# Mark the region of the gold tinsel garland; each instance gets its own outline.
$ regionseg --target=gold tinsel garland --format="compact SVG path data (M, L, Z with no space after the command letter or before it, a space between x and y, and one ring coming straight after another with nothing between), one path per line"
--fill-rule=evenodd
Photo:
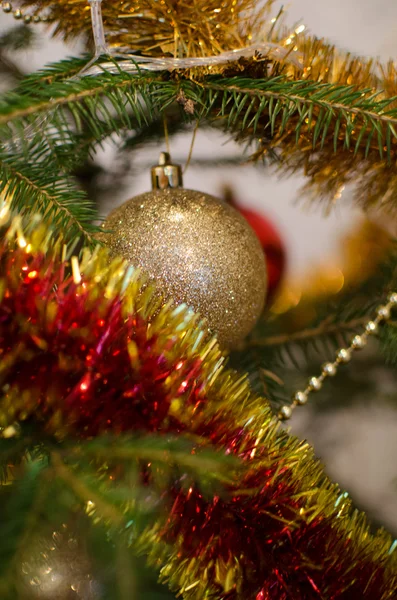
M284 11L272 18L273 0L267 0L260 6L256 0L202 0L177 2L173 0L139 0L124 2L117 0L102 0L103 21L111 46L125 47L130 50L139 50L148 55L170 55L175 57L198 56L203 57L240 48L249 45L269 41L283 46L295 57L294 61L285 60L282 71L289 77L382 90L388 98L397 96L397 74L395 64L391 61L384 65L375 60L353 55L339 50L324 40L305 33L306 27L302 24L291 28L284 25ZM33 14L46 14L54 33L67 41L82 34L92 37L90 10L87 0L59 0L55 3L50 0L22 0L18 5L29 8Z
M177 57L205 56L244 46L263 28L268 10L273 1L265 3L264 7L258 8L255 0L181 0L131 0L124 2L117 0L103 0L102 5L102 12L109 45L131 49L155 56L170 55ZM63 1L53 2L45 0L34 2L28 0L21 3L22 7L35 7L35 14L39 14L44 10L50 22L56 22L55 33L60 34L66 40L82 34L90 34L91 30L90 10L86 0Z
M240 458L243 466L240 477L230 483L226 496L203 497L196 487L185 489L177 479L162 495L166 518L148 529L136 543L162 571L162 576L173 588L191 600L211 598L274 600L350 597L371 600L390 599L396 584L396 556L391 538L384 532L370 535L364 514L352 511L349 498L326 478L310 447L282 431L273 418L266 400L253 396L246 379L225 368L217 343L208 339L197 318L183 307L160 306L158 298L144 285L136 272L117 259L109 266L107 251L98 249L92 256L87 251L80 266L75 258L68 262L58 240L55 248L48 231L33 220L28 235L15 220L0 246L1 271L0 334L2 359L1 370L3 395L0 406L3 427L11 427L19 420L28 420L38 436L53 436L54 444L67 440L78 448L78 439L107 431L117 436L120 431L149 431L164 435L181 433L195 439L198 449L211 447ZM116 460L109 449L104 449L107 460ZM102 516L98 505L96 517Z

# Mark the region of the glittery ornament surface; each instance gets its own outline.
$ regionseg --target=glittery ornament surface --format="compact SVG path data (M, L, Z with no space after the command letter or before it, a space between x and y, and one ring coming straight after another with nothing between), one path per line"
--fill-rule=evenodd
M11 234L0 243L0 374L1 380L0 427L27 420L39 439L41 434L79 446L79 439L108 431L115 435L121 431L189 436L199 450L212 447L239 458L241 467L234 472L222 495L202 494L197 486L185 487L183 476L164 483L162 507L157 520L136 541L136 545L161 571L161 577L186 600L394 600L397 587L397 546L384 530L372 535L364 514L352 509L350 497L329 481L309 445L292 437L278 427L265 400L252 395L246 379L223 367L223 358L216 341L209 338L196 316L184 307L164 305L134 270L118 259L110 263L106 249L85 255L80 266L72 260L73 276L67 275L70 266L54 248L48 256L43 252L50 239L45 229L36 227L30 238L18 232L16 245ZM155 466L146 465L145 478L156 477Z
M104 228L112 232L101 237L111 249L112 254L121 256L140 268L152 278L163 292L178 303L185 302L207 319L210 328L224 346L231 346L246 336L254 326L264 306L267 286L266 267L262 249L253 231L237 211L215 198L200 192L178 188L145 193L132 199L113 211L106 220Z
M18 600L99 600L104 598L100 583L95 579L91 562L86 547L77 530L71 530L68 525L64 524L59 529L31 539L21 554L20 559L18 585Z

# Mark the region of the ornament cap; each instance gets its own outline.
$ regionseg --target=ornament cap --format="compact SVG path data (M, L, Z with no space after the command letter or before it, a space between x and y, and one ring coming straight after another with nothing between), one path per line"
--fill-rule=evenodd
M180 165L172 164L170 156L167 152L161 152L159 160L159 164L151 168L152 190L183 187L183 183L182 170Z

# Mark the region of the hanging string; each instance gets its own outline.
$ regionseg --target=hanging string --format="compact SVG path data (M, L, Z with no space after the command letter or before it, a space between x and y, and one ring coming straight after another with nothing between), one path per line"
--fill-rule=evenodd
M262 54L270 57L275 60L282 60L286 59L297 67L301 66L298 56L290 54L288 49L280 45L269 42L253 44L244 48L224 52L218 55L199 57L189 57L181 58L165 57L159 58L142 56L131 53L122 53L118 50L111 53L112 57L117 58L128 57L128 60L118 61L116 65L114 62L104 62L97 66L94 66L89 69L85 69L85 76L93 76L101 74L104 72L113 73L119 73L120 69L128 73L137 73L142 70L155 71L159 71L183 69L188 69L198 67L212 67L230 62L235 62L242 58L251 58L258 54ZM97 56L104 53L100 52Z
M236 61L243 57L248 58L260 53L269 55L276 60L283 60L288 58L289 62L300 65L299 56L291 56L291 49L272 42L259 42L243 48L226 51L217 55L210 56L177 58L169 57L160 58L146 57L129 53L127 49L120 48L113 51L109 49L106 43L101 7L102 0L88 0L91 7L91 18L96 58L104 54L111 54L114 58L128 56L129 60L116 63L103 63L98 67L84 68L85 75L95 76L104 72L118 73L121 69L129 73L135 73L142 69L153 71L184 69L199 67L210 67Z
M102 0L88 0L91 10L91 16L93 35L95 47L95 58L103 54L108 54L108 48L106 43L105 34L103 23L102 12L101 6Z
M187 170L190 164L192 158L193 152L196 136L199 126L199 120L197 120L195 126L193 133L189 150L189 153L182 173L186 173Z
M163 123L165 140L167 153L170 155L171 154L170 145L169 133L168 126L167 118L165 113L163 113Z
M301 63L299 54L290 55L290 49L271 42L262 42L245 47L224 52L218 55L199 57L189 57L181 58L165 57L159 58L136 55L123 48L111 49L107 46L101 6L103 0L86 0L90 6L94 46L94 54L91 60L75 75L67 81L75 81L83 77L100 75L104 73L117 74L121 71L131 74L136 74L143 70L152 71L171 71L179 69L187 69L197 67L211 67L237 61L241 58L249 58L261 54L270 57L274 60L285 60L299 67ZM34 122L24 129L23 133L24 139L30 139L38 134L43 135L43 126L50 118L51 112L37 118ZM9 147L20 142L20 134L4 142ZM99 58L104 55L110 56L112 60L98 63Z

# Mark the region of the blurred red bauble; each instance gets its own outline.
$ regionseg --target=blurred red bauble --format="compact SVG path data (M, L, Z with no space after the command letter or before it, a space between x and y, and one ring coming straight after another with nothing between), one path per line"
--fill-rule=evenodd
M284 276L286 267L286 251L284 243L279 232L272 222L266 217L247 208L240 206L233 193L230 188L225 188L224 197L225 201L239 211L241 215L245 218L255 232L265 253L268 277L268 289L267 304L271 304L277 291L278 292L279 286Z

